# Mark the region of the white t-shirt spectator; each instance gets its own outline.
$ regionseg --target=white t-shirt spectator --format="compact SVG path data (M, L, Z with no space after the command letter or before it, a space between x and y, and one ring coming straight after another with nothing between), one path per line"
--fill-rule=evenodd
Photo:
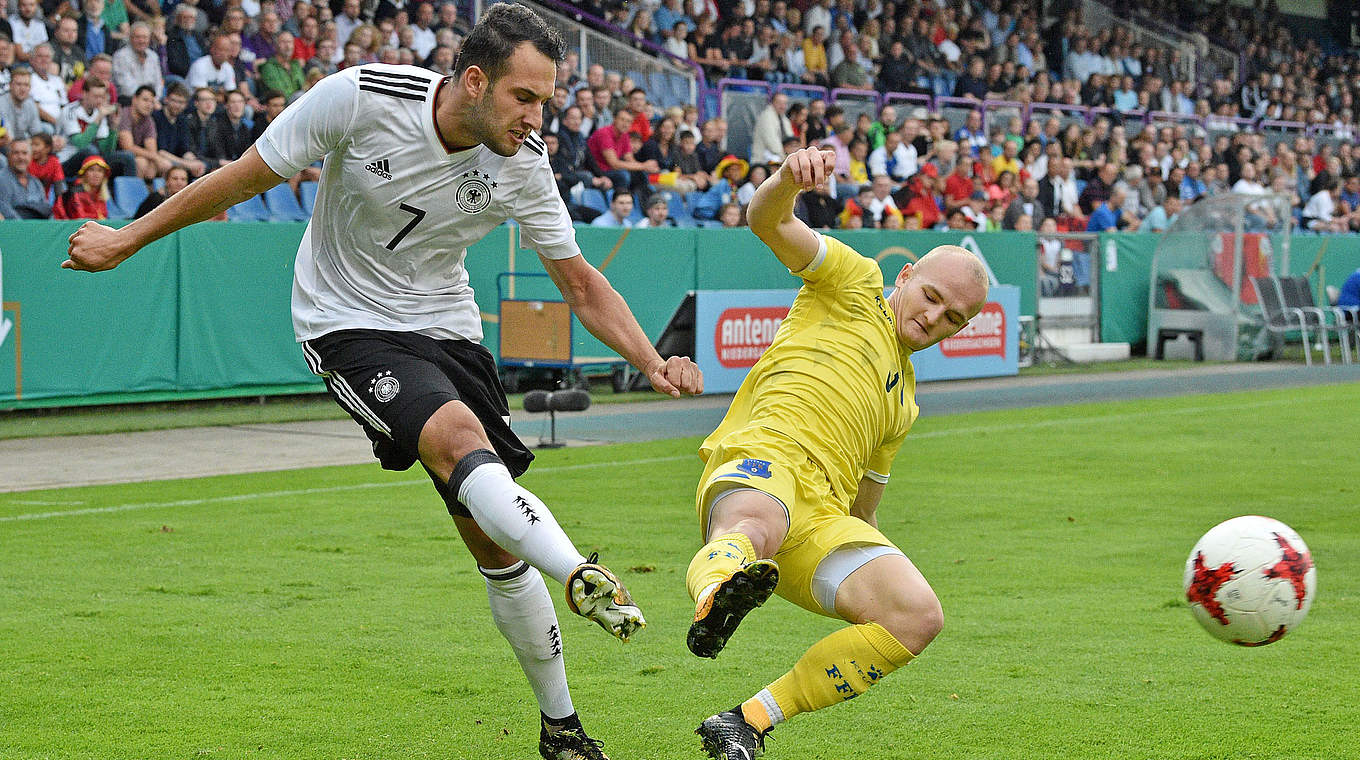
M31 77L31 96L40 109L49 115L55 117L59 115L62 109L68 102L65 83L58 74L50 74L45 77L40 77L35 71Z
M916 173L918 169L918 157L914 145L900 143L890 155L885 144L874 150L867 159L867 168L871 177L886 174L896 182L902 182Z
M236 82L234 70L229 60L224 61L220 67L215 67L212 61L211 55L204 55L192 63L186 77L186 85L192 89L204 87L222 91L236 90Z
M1241 178L1231 187L1231 191L1235 193L1255 195L1263 195L1267 193L1266 188L1259 183Z
M1335 213L1335 202L1328 190L1320 190L1311 197L1301 212L1305 223L1311 229L1330 223Z
M42 19L36 16L28 22L23 21L17 14L8 18L13 34L13 42L25 53L31 53L33 48L49 39L46 27Z

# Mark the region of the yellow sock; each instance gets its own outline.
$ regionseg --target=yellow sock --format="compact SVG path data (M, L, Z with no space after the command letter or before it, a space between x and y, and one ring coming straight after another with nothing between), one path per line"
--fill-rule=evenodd
M734 532L716 537L697 552L690 564L687 573L687 585L691 598L697 601L704 589L722 580L749 560L756 558L752 543L748 537L743 534Z
M799 713L821 709L858 696L889 673L910 662L915 656L878 623L868 623L844 628L831 634L812 646L788 672L742 706L742 712L748 723L762 731Z

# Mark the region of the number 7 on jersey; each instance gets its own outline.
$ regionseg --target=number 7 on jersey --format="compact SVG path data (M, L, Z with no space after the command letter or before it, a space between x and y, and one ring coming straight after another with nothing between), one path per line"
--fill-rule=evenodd
M425 210L403 203L399 205L400 210L414 215L413 219L394 236L386 245L387 250L394 250L401 240L406 236L422 221L426 214Z

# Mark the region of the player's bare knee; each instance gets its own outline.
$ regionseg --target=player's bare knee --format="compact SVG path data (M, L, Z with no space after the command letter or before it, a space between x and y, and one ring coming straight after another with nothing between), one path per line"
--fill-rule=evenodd
M942 606L933 592L928 586L903 591L886 600L877 612L876 619L895 639L914 654L919 654L942 630L944 622Z
M419 453L422 463L442 477L447 477L454 469L462 458L471 452L481 449L490 450L492 446L478 419L466 405L457 401L450 401L436 411L424 425L419 440Z

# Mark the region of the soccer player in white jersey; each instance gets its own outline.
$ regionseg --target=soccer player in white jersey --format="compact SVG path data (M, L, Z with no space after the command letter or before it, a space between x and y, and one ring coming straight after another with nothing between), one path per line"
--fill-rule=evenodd
M274 120L242 158L197 181L146 216L118 230L88 222L71 236L66 268L89 271L109 270L155 239L223 212L325 157L316 206L297 255L292 309L295 332L310 366L368 435L384 468L407 469L418 460L429 473L486 580L493 620L513 649L541 707L540 753L550 760L606 760L579 724L567 686L558 625L541 572L566 585L569 607L624 640L646 623L621 584L607 569L580 554L541 501L514 481L534 458L508 426L508 408L491 354L481 344L480 318L463 264L465 248L508 219L513 219L584 326L647 375L655 390L676 397L703 391L698 367L686 357L661 359L620 296L580 254L540 137L542 106L552 96L557 62L564 58L560 36L523 5L493 4L465 41L451 78L410 66L367 65L348 68L323 80Z

